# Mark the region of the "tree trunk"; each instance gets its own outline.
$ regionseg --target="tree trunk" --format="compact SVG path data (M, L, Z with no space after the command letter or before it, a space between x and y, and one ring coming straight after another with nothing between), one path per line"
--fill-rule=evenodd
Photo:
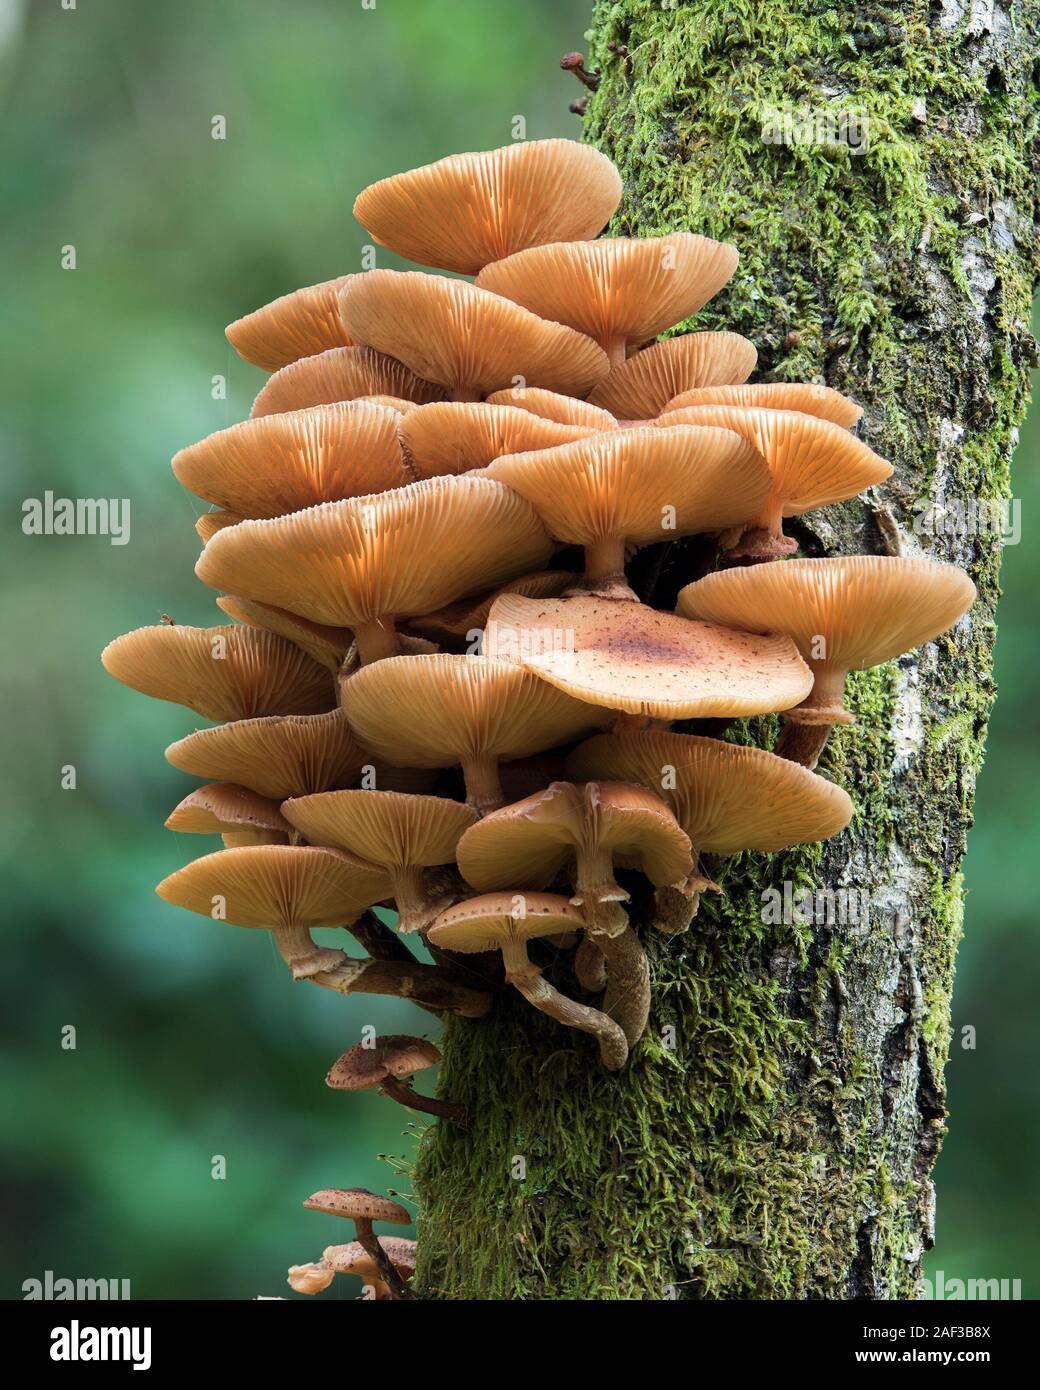
M623 1072L604 1074L589 1039L563 1030L508 993L486 1020L448 1023L441 1089L476 1117L471 1133L438 1124L419 1151L420 1287L431 1298L913 1298L935 1222L931 1171L944 1130L952 977L962 909L959 871L990 706L1000 541L959 524L958 506L1009 496L1009 462L1035 348L1027 325L1037 264L1035 130L1036 3L871 3L835 8L778 0L735 4L603 0L595 6L591 66L603 71L584 120L584 135L616 160L626 185L613 233L643 235L684 229L734 241L742 252L737 277L695 326L740 330L760 348L758 379L826 381L866 407L859 431L897 469L889 486L788 525L806 554L925 552L964 565L979 586L979 602L951 634L907 657L849 680L857 725L835 731L819 769L851 791L859 810L851 828L831 844L730 861L717 869L726 897L708 895L688 935L668 939L639 928L652 962L654 1010L646 1037ZM637 564L637 587L661 607L697 572L698 546L683 543ZM783 909L783 885L833 893L805 923ZM777 721L755 720L729 733L771 747ZM951 509L930 535L918 518L936 500ZM576 993L566 956L550 975Z

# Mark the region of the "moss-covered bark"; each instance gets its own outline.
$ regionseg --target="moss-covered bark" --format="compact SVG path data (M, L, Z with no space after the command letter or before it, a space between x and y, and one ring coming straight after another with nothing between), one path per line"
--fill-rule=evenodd
M732 861L720 870L726 900L706 903L689 934L668 940L642 932L653 962L654 1012L648 1034L621 1075L604 1075L587 1040L566 1033L508 994L488 1020L448 1025L441 1089L478 1116L473 1133L431 1130L419 1150L421 1288L438 1298L913 1297L933 1225L932 1167L945 1125L944 1086L954 954L962 923L959 872L989 709L999 546L987 535L917 535L912 519L929 501L1008 497L1010 459L1034 350L1027 319L1037 269L1035 148L1038 15L1035 3L965 6L964 0L833 7L787 0L601 0L594 9L590 64L603 70L584 121L585 136L616 159L626 183L615 233L651 234L686 228L737 242L743 259L735 280L696 324L737 328L759 345L761 379L826 381L864 404L863 437L897 466L892 483L869 498L811 515L794 528L807 554L922 548L968 567L980 588L979 604L948 638L851 682L858 725L836 733L820 767L850 790L859 808L852 828L830 845ZM766 144L760 134L775 112L800 108L866 114L867 149ZM867 922L773 923L762 890L784 884L868 894ZM664 605L693 570L695 549L678 545L657 573L653 600ZM772 721L757 721L726 735L769 743Z

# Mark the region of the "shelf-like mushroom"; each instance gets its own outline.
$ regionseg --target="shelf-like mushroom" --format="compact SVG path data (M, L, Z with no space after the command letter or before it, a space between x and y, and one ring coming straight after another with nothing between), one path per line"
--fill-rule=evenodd
M272 520L244 522L215 536L199 558L195 571L205 583L296 612L319 623L353 630L363 664L401 652L394 619L420 614L545 563L551 551L550 541L530 504L504 485L487 477L436 477L388 492L328 503Z
M177 805L165 822L167 828L179 832L221 835L225 848L261 844L287 844L293 828L282 814L277 800L264 797L243 786L224 782L210 784L192 792Z
M625 578L626 544L643 544L740 525L758 513L770 492L770 474L759 453L744 439L727 429L643 428L600 432L566 444L497 458L484 472L527 498L555 539L585 547L584 588L602 597L636 600Z
M278 298L228 325L225 332L227 339L243 359L271 373L299 359L333 348L352 346L338 313L338 294L350 277L345 275L332 280L297 289Z
M355 1275L361 1279L366 1289L372 1289L373 1301L390 1301L393 1297L391 1289L382 1276L382 1265L378 1266L361 1242L356 1241L346 1244L327 1247L320 1261L304 1265L290 1267L287 1281L296 1292L314 1294L321 1292L331 1284L336 1274ZM378 1237L378 1244L400 1278L407 1283L414 1275L416 1258L416 1242L400 1237Z
M423 403L444 398L443 388L418 377L400 362L365 345L331 349L299 360L274 373L255 398L251 413L254 418L326 404L376 396L387 396Z
M412 1084L416 1073L437 1065L442 1060L439 1050L426 1040L406 1035L385 1035L353 1047L339 1057L326 1076L326 1083L331 1089L352 1092L375 1090L410 1109L448 1119L464 1128L469 1127L469 1119L461 1105L416 1093Z
M454 863L459 838L478 818L470 807L445 798L369 790L339 790L286 800L281 810L309 843L340 848L383 869L390 878L393 898L399 914L398 928L403 934L425 929L447 902L430 896L423 872L425 868Z
M545 449L583 437L591 432L588 427L560 424L518 408L479 402L435 402L415 409L399 423L398 430L406 466L414 480L446 474L457 475L473 469L482 469L502 455L537 449Z
M677 610L687 616L723 622L750 632L768 630L790 636L814 672L813 692L797 707L786 711L786 723L777 752L814 767L832 726L855 721L844 705L845 677L849 671L879 665L946 632L970 607L977 593L969 577L957 566L920 557L845 556L819 559L794 559L777 563L719 571L682 589Z
M543 893L496 892L458 903L441 914L430 929L429 940L439 947L462 953L478 953L494 950L502 951L507 981L534 1006L566 1026L592 1034L597 1040L603 1065L610 1071L618 1070L628 1058L628 1044L622 1027L603 1012L569 999L543 978L541 970L528 958L528 941L584 930L584 915L564 897Z
M653 238L607 237L591 241L561 241L524 250L485 267L476 278L477 286L510 299L543 318L566 324L596 341L616 366L624 362L628 348L640 346L701 309L731 278L738 263L737 247L691 233L679 232Z
M461 153L384 179L365 188L355 200L354 214L376 242L418 263L471 275L518 250L549 242L594 237L601 231L621 201L622 179L609 159L592 147L563 139L521 141L489 151Z
M487 398L487 403L514 407L561 424L583 426L599 431L618 428L617 419L607 411L581 400L542 388L515 386L490 394Z
M364 1189L325 1189L311 1195L303 1204L306 1209L351 1220L354 1224L358 1243L368 1256L377 1275L395 1299L411 1299L415 1298L397 1270L393 1261L374 1233L373 1223L377 1221L398 1225L411 1225L411 1214L400 1204ZM337 1272L341 1272L327 1248L322 1261L333 1265ZM349 1272L361 1272L355 1268Z
M791 410L818 417L848 428L855 424L862 414L862 408L849 398L830 387L809 383L768 382L733 385L703 386L682 392L670 401L659 419L662 424L674 423L667 418L672 411L704 405L722 405Z
M658 416L679 393L696 387L743 383L753 371L757 361L757 350L749 340L732 331L688 333L653 344L613 367L609 375L597 383L589 394L590 403L606 410L622 421L646 421Z

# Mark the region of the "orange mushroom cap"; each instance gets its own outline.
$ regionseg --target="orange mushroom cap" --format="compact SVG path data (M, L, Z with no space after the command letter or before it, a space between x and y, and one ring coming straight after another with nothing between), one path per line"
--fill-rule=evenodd
M275 633L295 644L320 664L333 672L339 672L350 655L354 640L349 629L317 624L287 610L234 595L225 595L217 598L217 605L227 614L242 624Z
M443 398L443 388L422 380L401 363L364 345L330 349L290 364L272 375L256 397L251 412L253 418L372 396L389 396L422 403Z
M196 789L181 801L166 820L166 828L184 833L231 834L272 834L287 838L293 828L282 814L277 800L264 797L243 786L222 782Z
M243 359L268 371L274 371L297 360L332 348L352 345L338 312L338 293L350 277L345 275L329 281L301 288L282 296L228 325L224 332L228 340Z
M607 411L572 397L538 387L516 386L492 393L487 398L487 403L514 407L561 424L584 426L597 431L618 428L617 419Z
M588 427L558 424L526 411L506 406L475 402L435 402L415 409L399 423L399 436L407 466L415 479L444 475L456 475L474 469L482 469L502 455L528 450L549 448L590 434Z
M743 383L753 371L757 361L757 352L753 344L741 335L730 332L697 332L674 337L647 347L613 368L608 376L596 384L589 394L590 403L607 410L620 419L643 421L657 416L677 394L695 387Z
M665 424L675 423L667 417L672 411L704 405L721 405L791 410L825 419L845 427L852 427L862 414L862 408L847 397L827 386L805 383L768 382L731 385L703 386L682 392L669 402L659 421Z

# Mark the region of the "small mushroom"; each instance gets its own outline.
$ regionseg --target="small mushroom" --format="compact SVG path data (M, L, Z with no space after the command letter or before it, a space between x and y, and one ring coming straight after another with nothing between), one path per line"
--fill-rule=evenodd
M327 1247L319 1264L322 1269L328 1268L332 1274L349 1274L361 1278L366 1290L372 1290L373 1301L390 1301L394 1296L391 1289L382 1276L382 1272L360 1241L347 1244ZM378 1237L378 1244L403 1282L410 1281L414 1275L416 1263L416 1242L401 1237Z
M225 848L261 844L287 844L293 828L281 813L278 802L264 797L247 788L229 783L216 783L195 790L182 800L166 820L165 825L172 830L189 833L221 834Z
M228 527L236 525L245 518L238 514L224 510L215 510L201 515L195 523L195 529L204 546L218 532Z
M657 237L602 237L593 241L559 241L519 252L485 267L476 278L477 286L512 300L543 318L566 324L596 341L616 366L625 361L628 348L641 345L701 309L732 278L739 256L735 246L690 233L679 232Z
M589 403L607 410L621 421L647 421L657 416L678 393L699 386L743 383L753 371L757 361L757 351L751 341L738 334L724 331L688 333L653 344L613 367L609 375L596 384L589 394Z
M543 243L595 237L618 207L622 190L620 175L608 158L590 146L563 139L521 141L490 151L457 154L382 180L365 188L355 201L354 214L376 242L417 263L470 274L518 250Z
M240 623L278 634L299 647L317 662L335 674L340 674L357 646L349 629L317 624L287 610L236 595L224 595L217 598L217 605L227 614Z
M531 384L582 396L610 369L607 357L592 340L561 324L544 321L513 302L460 280L415 272L372 269L349 282L341 296L341 313L351 334L399 360L426 379L438 383L454 401L474 401L491 392L503 389L519 376Z
M397 426L406 464L414 479L450 474L455 475L475 469L482 469L502 455L533 449L542 449L569 442L592 432L588 427L560 424L514 407L478 402L435 402L415 409Z
M379 660L402 651L394 619L421 613L545 563L552 547L530 504L502 484L487 477L437 477L379 494L324 504L272 520L246 521L215 536L200 556L195 572L205 582L299 614L318 623L353 630L363 664Z
M504 804L498 769L499 761L525 757L567 741L602 725L602 712L559 691L512 662L443 653L431 656L403 656L362 668L342 689L342 705L352 728L364 746L389 763L413 767L463 767L468 804L481 815Z
M599 431L618 428L617 419L607 411L583 401L542 388L517 386L490 394L486 403L510 406L521 409L547 420L567 425L583 426Z
M661 424L673 424L668 415L677 410L704 405L717 405L792 410L827 420L847 428L855 424L862 414L862 408L847 397L827 386L803 383L770 382L698 387L681 393L671 400L659 418Z
M227 339L244 360L271 372L298 360L332 348L351 346L351 341L344 328L338 312L338 294L350 276L341 276L336 279L297 289L278 298L228 325L225 331Z
M424 879L424 868L454 863L459 838L478 818L470 807L445 798L371 790L339 790L290 799L281 808L287 818L311 844L339 847L385 871L391 883L391 894L399 912L398 930L404 933L425 929L446 903L431 897Z
M387 1035L353 1047L339 1057L326 1076L326 1084L332 1089L352 1092L375 1089L408 1108L450 1120L462 1127L469 1128L470 1122L463 1106L416 1093L412 1085L415 1073L430 1068L440 1062L441 1054L433 1044L421 1039L405 1035Z
M748 631L770 630L790 635L812 670L815 684L804 702L785 712L786 724L776 751L809 767L815 766L832 726L855 722L844 706L845 677L849 671L878 665L944 633L969 609L977 594L973 583L959 567L921 557L850 556L819 559L795 559L777 563L719 571L684 588L679 595L678 610L688 616L723 622Z
M423 403L444 398L443 388L418 377L400 362L366 346L330 349L290 364L274 373L256 397L251 412L253 418L297 410L324 404L382 395Z
M411 1215L402 1205L364 1189L326 1189L312 1194L303 1204L306 1209L349 1219L354 1222L358 1243L367 1254L381 1282L387 1286L392 1298L404 1300L416 1298L399 1274L393 1261L374 1233L373 1221L399 1225L411 1225ZM324 1252L323 1263L331 1265L335 1272L341 1272L331 1247Z
M563 897L544 893L492 893L456 904L441 914L430 929L429 940L436 945L462 954L501 950L507 979L533 1006L567 1026L592 1034L598 1041L602 1064L610 1071L618 1070L628 1058L628 1044L623 1029L605 1013L569 999L545 980L540 969L528 957L527 942L585 928L584 915Z
M437 611L410 619L409 626L444 646L450 647L471 642L473 634L484 630L491 607L502 594L511 593L530 598L556 597L575 584L575 575L568 571L540 570L511 580L478 598L469 597L445 606Z
M291 1266L288 1271L287 1282L294 1291L308 1295L314 1295L323 1291L332 1283L337 1271L327 1259L324 1258L320 1261Z

